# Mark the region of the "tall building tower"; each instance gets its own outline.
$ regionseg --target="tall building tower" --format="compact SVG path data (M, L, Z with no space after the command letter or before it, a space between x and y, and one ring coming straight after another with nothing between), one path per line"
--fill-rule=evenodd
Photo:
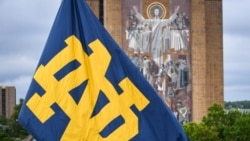
M201 121L203 116L207 114L208 107L215 103L224 104L223 75L223 50L222 15L222 0L130 0L87 0L91 8L115 40L142 72L145 77L152 85L174 113L180 122L183 123L190 121Z
M16 104L16 91L15 87L11 86L0 86L0 115L7 117L5 118L10 118L14 111L14 108Z
M192 82L193 86L192 91L192 101L193 105L192 107L193 121L200 121L203 116L207 114L207 109L211 104L216 103L224 104L224 94L223 71L223 41L222 10L222 0L192 0L191 9L192 16L191 20L192 30L191 48L192 60Z

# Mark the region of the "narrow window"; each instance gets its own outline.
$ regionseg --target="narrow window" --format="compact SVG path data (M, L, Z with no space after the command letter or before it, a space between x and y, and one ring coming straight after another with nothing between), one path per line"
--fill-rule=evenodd
M99 19L102 24L104 24L104 5L103 0L99 0Z

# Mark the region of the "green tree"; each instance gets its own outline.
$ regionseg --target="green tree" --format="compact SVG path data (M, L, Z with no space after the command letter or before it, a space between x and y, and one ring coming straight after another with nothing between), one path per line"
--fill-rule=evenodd
M3 141L12 141L12 140L9 136L5 131L5 130L1 128L0 131L0 140Z
M23 103L23 99L20 99L19 104L14 107L14 112L8 121L9 131L10 129L9 133L11 137L19 138L23 139L24 138L28 135L28 133L21 125L18 121L18 116Z
M250 113L241 113L240 111L236 110L232 110L228 112L225 111L222 106L218 104L215 104L208 108L208 115L204 117L201 123L195 123L191 122L184 125L183 124L184 129L192 141L197 141L201 140L208 141L212 140L215 141L248 141L250 138Z
M237 101L229 102L231 101L227 102L225 100L224 105L227 110L228 109L234 108L238 109L236 108L246 109L250 109L250 101L246 100L244 101Z
M3 125L7 125L7 118L4 116L0 116L0 125L2 126Z
M202 123L199 123L192 122L188 123L183 125L183 126L186 133L190 139L192 141L216 141L218 140L217 136L217 132L213 131L215 130L210 130L207 126Z
M240 116L241 117L236 119L233 127L232 127L235 132L236 132L235 135L235 139L237 139L237 141L249 141L250 139L250 113L244 113Z
M3 141L12 141L12 140L9 133L8 119L4 116L0 116L0 140Z

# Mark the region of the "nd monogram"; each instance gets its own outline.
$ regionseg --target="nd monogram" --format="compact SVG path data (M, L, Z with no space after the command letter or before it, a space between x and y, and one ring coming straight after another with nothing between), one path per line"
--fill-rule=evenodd
M118 139L122 136L124 140L129 140L138 134L138 118L130 107L135 106L140 112L149 104L148 100L126 76L119 84L123 92L119 95L112 84L105 76L111 60L111 56L104 46L98 39L90 43L89 46L93 51L91 55L87 55L83 50L81 42L73 35L65 40L67 46L53 57L46 65L40 65L35 73L34 78L37 82L46 92L41 96L35 92L29 100L28 99L27 106L40 121L42 123L44 123L50 119L55 113L50 106L56 102L70 119L70 120L60 140L89 140L87 141L101 140L114 141ZM75 100L69 92L83 83L83 82L87 82L86 86L78 101ZM73 70L67 73L60 79L54 76L72 62L77 62L80 64ZM108 101L94 116L93 112L100 93L104 94ZM111 132L107 134L102 134L107 126L113 123L115 119L119 119L123 122Z

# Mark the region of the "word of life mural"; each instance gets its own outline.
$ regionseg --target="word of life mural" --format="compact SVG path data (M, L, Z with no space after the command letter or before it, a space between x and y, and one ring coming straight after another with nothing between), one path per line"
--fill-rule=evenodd
M189 37L190 22L189 19L189 4L182 4L183 0L176 0L167 7L163 4L158 2L154 2L148 5L146 11L146 17L142 14L143 9L141 8L142 2L138 1L133 3L127 2L122 3L129 9L123 10L124 20L125 41L127 47L126 51L132 61L167 104L181 124L190 121L191 113L191 77ZM168 17L166 13L170 13Z

